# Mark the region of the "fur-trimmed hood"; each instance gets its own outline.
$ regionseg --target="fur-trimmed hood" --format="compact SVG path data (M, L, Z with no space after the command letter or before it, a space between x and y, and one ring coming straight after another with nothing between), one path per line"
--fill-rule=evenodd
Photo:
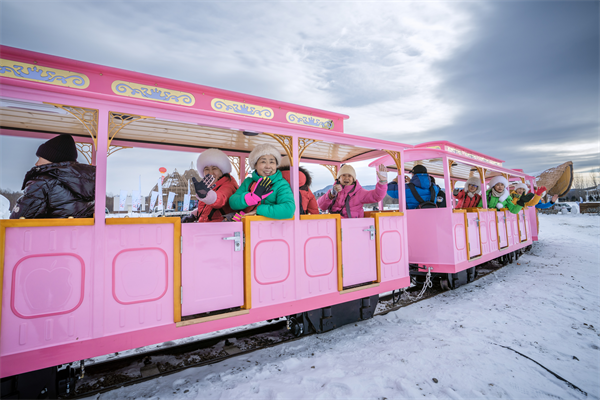
M308 190L312 184L312 177L309 171L303 167L299 167L299 183L301 188L305 186ZM291 173L290 172L290 166L289 165L278 168L282 173L283 177L289 182Z

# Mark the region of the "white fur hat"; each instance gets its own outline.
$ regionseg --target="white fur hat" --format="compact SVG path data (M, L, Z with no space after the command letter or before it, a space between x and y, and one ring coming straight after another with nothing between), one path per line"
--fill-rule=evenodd
M289 167L290 165L290 160L288 156L286 155L281 158L281 161L278 167Z
M494 187L496 184L500 183L504 184L506 190L509 186L509 184L507 180L507 179L500 175L494 177L489 181L488 186L490 188Z
M215 166L219 168L223 174L227 174L231 173L232 168L231 163L227 155L220 150L212 148L214 149L208 149L203 152L198 156L196 166L200 177L204 178L204 168L208 166Z
M529 190L528 186L524 183L518 183L515 187L514 189L515 191L520 188L525 189L524 194L527 194Z
M250 167L254 170L257 162L261 157L267 155L271 155L275 157L278 167L281 163L281 154L273 145L264 143L266 144L260 144L255 147L249 155L249 163Z
M481 183L478 177L472 177L468 179L465 184L465 190L466 188L467 190L469 185L473 185L477 187L478 188L476 192L476 193L480 193L481 185Z
M338 171L337 175L337 179L339 179L342 174L347 174L351 175L356 181L356 174L355 170L352 166L348 164L344 164Z

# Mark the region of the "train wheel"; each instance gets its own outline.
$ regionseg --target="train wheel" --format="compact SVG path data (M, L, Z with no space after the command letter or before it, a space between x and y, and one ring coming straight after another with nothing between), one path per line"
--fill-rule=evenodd
M506 255L508 260L508 262L512 264L514 260L514 252L511 252Z
M294 336L297 337L301 336L304 332L304 325L303 321L299 321L296 317L290 317L288 321L289 329Z
M443 277L440 281L440 285L442 289L442 290L446 291L450 290L449 279L447 276L445 277Z

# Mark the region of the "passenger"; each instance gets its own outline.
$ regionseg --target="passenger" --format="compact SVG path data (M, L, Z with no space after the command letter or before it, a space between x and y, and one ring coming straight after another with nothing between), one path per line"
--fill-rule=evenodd
M438 208L445 208L446 206L446 198L445 191L438 186L435 179L432 175L430 175L430 179L433 186L437 188L438 194L436 198L436 204Z
M77 163L77 148L71 135L61 134L40 145L36 153L39 158L33 168L26 173L22 187L24 194L17 201L10 216L11 219L28 218L93 218L95 202L95 166Z
M319 210L316 199L310 188L312 181L312 177L308 170L302 167L299 167L299 192L300 196L299 200L300 210L300 214L319 214ZM281 158L281 163L278 169L280 170L284 179L290 184L290 164L288 155Z
M456 208L459 209L475 208L481 199L480 190L480 184L479 178L475 177L471 177L466 181L465 186L462 190L455 189L454 196L458 201Z
M407 184L405 189L406 205L407 209L428 208L432 208L445 207L445 194L443 198L439 196L441 189L435 183L428 174L425 166L420 165L416 165L411 172L413 175L409 184ZM398 187L397 183L391 183L388 187L388 195L393 198L398 198Z
M535 205L536 208L541 209L547 209L551 207L555 204L558 199L558 194L554 194L550 202L544 203L543 203L541 199L538 204Z
M203 151L197 159L197 170L202 180L198 182L195 178L192 178L194 185L196 196L199 201L198 208L192 211L191 214L183 218L181 222L220 222L224 220L226 215L233 212L229 205L229 198L235 193L238 188L238 184L230 175L232 168L231 163L227 155L220 150L214 148Z
M341 214L342 218L360 218L364 217L363 204L380 202L385 197L387 185L387 169L383 164L379 165L377 173L378 179L375 189L371 190L364 189L356 179L356 173L353 167L349 164L345 164L339 169L336 180L332 188L325 194L318 199L318 205L321 210L327 210L331 213L337 213Z
M488 184L489 189L486 192L488 208L495 208L499 209L506 208L512 213L516 214L523 208L524 204L523 199L519 199L516 204L513 204L512 199L507 189L508 185L507 179L502 176L497 176L492 178ZM477 207L483 207L483 201L481 200Z
M249 165L254 170L251 176L245 179L237 191L230 197L229 204L233 210L241 210L234 219L240 221L242 215L259 215L274 219L288 219L293 217L295 210L295 203L290 186L277 168L281 161L281 155L275 147L269 144L260 144L249 154Z
M535 206L540 202L542 194L546 191L546 187L541 187L536 190L535 193L528 193L529 189L525 183L519 183L515 186L515 190L511 192L511 195L513 204L516 204L518 200L522 198L526 206Z

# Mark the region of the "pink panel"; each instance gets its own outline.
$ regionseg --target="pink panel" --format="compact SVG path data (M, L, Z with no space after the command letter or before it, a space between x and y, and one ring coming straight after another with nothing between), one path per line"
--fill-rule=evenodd
M294 230L293 221L251 221L251 236L250 240L251 246L252 298L252 308L292 301L296 298L295 287L296 278L292 268L294 257Z
M480 224L482 247L482 255L486 255L493 251L498 251L497 238L497 234L495 216L495 211L486 211L480 213Z
M342 219L341 223L342 233L342 244L343 286L346 287L377 280L377 275L375 239L374 234L372 240L368 229L374 229L374 218L355 218L353 219Z
M244 302L243 271L243 247L240 246L239 251L235 251L235 240L231 240L237 232L241 245L243 238L243 228L241 222L220 222L218 223L190 223L182 225L183 246L182 259L182 288L183 294L182 315L192 315L242 306Z
M408 255L410 263L419 264L454 264L454 245L453 216L458 214L450 213L448 209L440 208L435 209L407 210L405 214L407 219L407 223ZM431 251L431 249L437 249L437 251Z
M4 271L4 286L2 304L2 319L0 329L0 352L2 356L89 339L91 338L91 303L90 299L92 267L91 257L93 242L93 226L63 226L61 227L42 227L6 228Z
M518 241L518 235L517 220L516 215L510 212L506 212L506 220L508 235L508 240L509 246L511 246L515 245Z
M500 241L500 247L501 249L506 247L509 245L507 233L507 219L504 211L497 211L497 217L498 221L497 225L498 233Z
M519 222L520 234L520 242L526 241L528 237L527 226L526 227L525 214L526 210L521 210L518 215L517 217Z
M525 210L524 214L524 218L526 227L527 240L532 240L532 229L534 229L535 219L535 208L533 207ZM532 213L529 211L532 209L534 210L533 214L532 218ZM533 224L530 222L533 221Z
M379 217L380 253L380 258L381 278L382 282L409 276L408 267L407 247L406 236L406 216L394 216L392 217Z
M466 237L465 227L464 220L464 215L461 213L453 213L452 216L453 225L452 226L453 233L454 253L454 262L459 263L467 260Z
M480 226L480 222L478 218L478 213L467 213L468 225L469 239L469 243L470 247L469 254L471 258L481 255L481 249L479 233Z
M298 249L304 249L297 253L299 266L296 271L298 298L302 299L324 294L337 292L337 231L335 219L320 219L318 220L302 220L296 223L299 235L297 241Z
M104 334L110 335L173 323L173 256L174 230L172 224L142 224L138 225L106 225L106 259L104 294L105 309L104 318ZM99 293L102 286L99 281L97 284Z

